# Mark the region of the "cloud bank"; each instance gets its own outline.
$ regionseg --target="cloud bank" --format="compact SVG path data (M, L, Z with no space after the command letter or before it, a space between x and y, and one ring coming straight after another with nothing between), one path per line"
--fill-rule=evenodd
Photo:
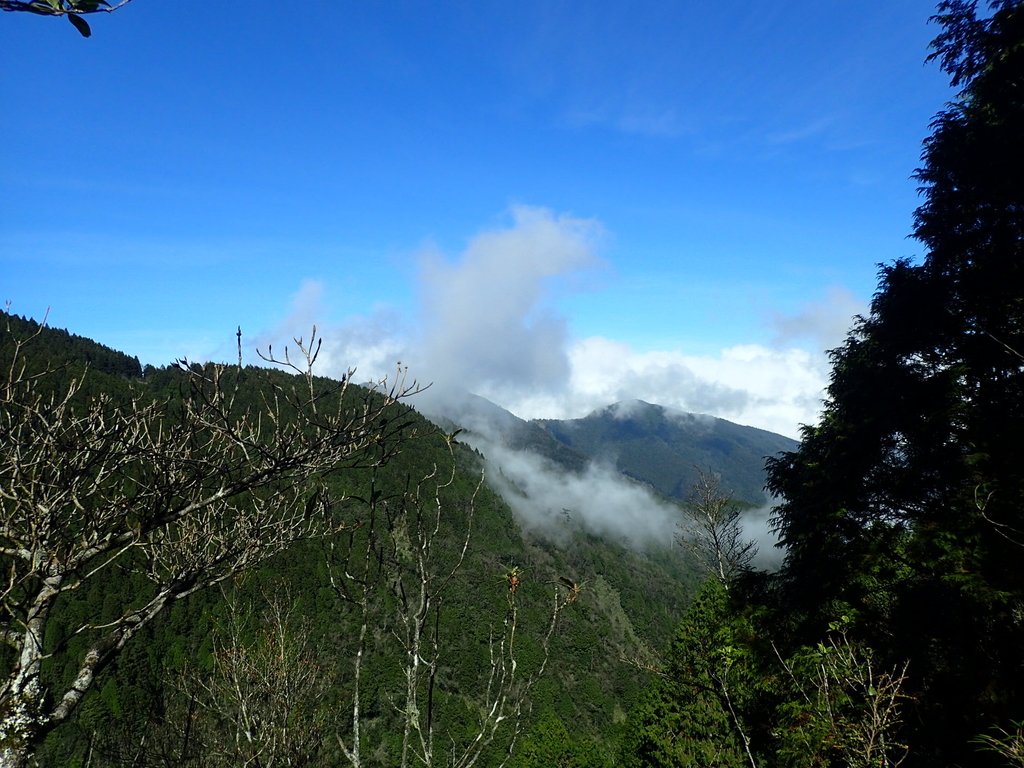
M507 502L525 526L555 539L578 525L590 533L611 539L625 546L641 548L648 545L671 542L681 517L679 507L658 498L645 487L627 480L613 468L591 463L579 474L568 473L533 453L512 450L486 438L477 437L472 443L486 456L490 468L489 481Z
M619 400L639 399L690 412L703 413L797 437L800 425L816 422L829 370L824 350L839 343L859 307L851 295L838 289L790 316L780 314L768 319L775 338L768 344L734 344L711 354L692 354L682 349L641 350L609 336L574 337L556 302L599 266L603 229L599 222L532 207L512 207L506 224L479 233L453 258L434 249L419 254L418 308L413 317L382 305L372 313L318 328L325 340L320 369L336 376L354 365L363 381L393 375L398 364L421 381L478 393L524 418L574 418ZM326 296L320 284L307 280L294 295L288 317L265 338L307 334L312 324L342 298Z
M464 439L486 457L489 483L513 509L522 525L556 541L578 528L634 549L672 545L684 531L688 515L680 504L661 497L642 484L629 480L612 466L590 461L579 473L570 472L531 452L511 449L492 428L496 425L477 420L475 432L466 434ZM776 547L777 537L771 530L770 519L772 504L743 512L740 519L743 539L754 541L757 549L753 563L759 568L773 570L781 563L783 552Z
M260 337L261 346L297 335L308 339L314 322L324 339L319 370L337 376L356 366L359 381L375 381L403 370L434 387L420 397L420 409L474 415L463 393L474 392L523 418L576 418L613 403L641 400L686 412L711 415L797 437L800 424L816 422L829 372L825 349L840 343L853 315L863 310L849 293L837 289L791 315L778 314L767 320L773 338L770 344L734 344L711 354L693 354L681 349L641 350L610 336L573 337L566 317L558 311L557 300L601 263L602 228L599 222L520 205L511 209L506 225L476 234L454 258L431 248L419 254L418 311L410 317L386 306L329 325L317 321L332 314L332 298L318 281L304 281L292 297L290 308L280 324ZM554 538L575 526L638 547L672 540L682 515L678 507L619 475L613 468L592 463L578 474L568 474L537 455L511 450L487 424L492 415L486 408L481 418L469 440L489 458L489 479L526 525ZM771 567L780 556L767 525L767 508L744 514L745 535L760 542L759 565Z

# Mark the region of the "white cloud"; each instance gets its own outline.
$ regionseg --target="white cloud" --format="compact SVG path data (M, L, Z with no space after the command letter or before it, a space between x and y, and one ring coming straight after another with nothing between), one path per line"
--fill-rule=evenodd
M471 436L471 443L483 452L490 466L489 481L501 494L526 526L557 538L579 525L594 534L613 537L625 545L640 547L672 541L680 518L680 511L676 505L658 498L642 485L627 480L613 468L591 463L579 474L568 472L529 452L511 450L483 435Z
M572 340L565 318L555 308L556 291L570 288L569 282L600 263L595 252L603 233L598 222L523 206L513 208L509 225L477 234L457 258L447 259L438 253L422 254L420 317L414 322L384 305L367 316L353 316L335 327L319 329L325 340L321 371L338 376L354 365L362 381L393 375L400 360L418 380L475 392L526 418L574 418L617 401L638 399L689 412L704 413L796 437L800 424L816 422L829 372L823 349L840 343L853 314L862 309L848 292L837 289L792 316L776 315L770 319L776 331L773 345L736 344L711 354L691 354L682 349L640 350L622 341L600 336ZM306 281L294 296L288 316L268 339L306 333L332 300L318 282Z
M679 351L638 352L625 343L594 337L572 344L569 353L571 372L567 388L559 393L534 393L502 404L523 417L574 418L613 402L635 398L685 411L712 415L795 437L799 424L815 422L828 373L823 356L796 348L779 350L757 345L740 345L724 349L715 355L689 355Z
M319 280L304 279L291 297L287 312L274 328L259 332L253 341L246 341L244 337L243 354L247 363L260 363L256 351L265 354L272 350L275 357L283 357L287 346L289 357L297 362L298 340L308 346L314 326L325 312L324 286ZM337 375L344 371L336 372L328 364L326 359L321 359L322 371Z
M829 371L824 349L839 343L859 307L850 294L838 289L789 316L774 315L775 345L735 344L709 354L691 354L682 349L638 350L626 342L599 336L573 340L552 299L554 290L597 263L595 248L602 230L595 221L553 214L540 208L513 208L511 225L475 236L456 260L435 253L422 255L420 317L414 322L385 305L328 327L321 323L334 301L319 281L304 281L293 296L286 317L260 343L308 334L315 322L324 341L319 362L321 373L337 376L356 366L358 381L378 381L406 365L419 381L439 384L420 397L420 407L437 406L454 393L458 403L447 402L447 410L473 406L458 390L477 393L524 418L576 418L615 402L649 401L682 412L708 414L798 438L798 425L817 421ZM673 539L681 511L603 465L590 463L578 475L561 471L539 456L509 449L489 426L490 409L476 400L479 424L465 437L484 452L490 466L488 478L527 525L556 538L572 528L566 521L636 546ZM758 566L773 567L779 559L766 508L744 514L744 533L759 543Z
M450 263L434 255L425 256L422 275L422 340L415 356L428 367L432 378L483 393L558 387L568 378L570 371L566 350L568 339L565 319L554 311L549 301L553 280L596 265L595 247L602 231L596 221L556 215L543 209L520 206L512 209L513 226L476 235L458 260Z
M823 351L840 346L853 323L854 316L867 313L868 307L864 302L860 301L849 291L840 287L831 287L823 299L809 302L797 313L790 315L775 313L770 320L775 332L774 343L778 346L796 343L802 340L810 342L816 350Z
M768 504L759 508L743 512L740 521L743 539L755 542L757 551L752 560L754 567L765 570L777 570L781 565L786 551L778 546L779 538L772 526L772 512L775 502L773 501Z
M376 381L386 376L393 376L408 348L400 316L386 305L379 305L371 314L351 317L336 326L323 323L331 301L322 282L308 279L302 281L297 291L292 295L288 311L283 319L271 330L259 333L254 343L255 348L266 353L272 343L274 356L282 360L287 345L289 358L300 364L298 341L309 349L314 327L318 338L322 340L316 363L317 372L338 378L355 368L358 381ZM246 362L259 362L253 358Z
M590 461L580 472L568 472L535 453L510 448L504 443L500 424L482 418L477 420L472 431L463 438L487 457L488 481L510 505L524 525L557 540L579 526L594 534L611 537L625 545L639 548L673 542L687 516L680 504L657 496L645 486L625 478L612 466ZM760 568L775 569L779 564L783 554L776 546L778 538L771 529L771 504L742 513L740 521L744 538L754 541L758 550L753 562Z

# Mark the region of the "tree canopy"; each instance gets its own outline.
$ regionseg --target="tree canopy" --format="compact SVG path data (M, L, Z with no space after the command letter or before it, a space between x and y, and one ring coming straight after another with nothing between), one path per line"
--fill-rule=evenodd
M65 17L83 37L89 38L92 33L90 25L83 15L112 12L128 4L132 0L120 0L112 4L103 0L0 0L0 10L12 12L24 12L46 16Z
M941 2L935 19L942 25L930 58L939 62L961 92L935 119L916 176L924 200L914 215L913 237L925 247L923 259L883 265L869 315L859 318L843 346L832 352L832 374L821 423L804 429L799 449L769 461L769 489L782 498L774 520L788 553L783 573L783 602L808 636L837 608L857 612L862 632L888 647L892 657L911 658L910 676L921 720L916 753L926 763L928 749L954 756L974 734L995 723L1024 717L1020 696L1024 680L1020 657L1024 579L1019 563L1024 543L1024 471L1019 458L1024 425L1024 178L1024 12L1019 1L999 0L982 16L971 1Z
M779 574L743 572L728 591L712 582L693 605L649 698L633 711L622 762L635 765L865 766L1024 766L1024 569L1024 469L1020 460L1024 431L1024 98L1024 2L997 0L981 13L974 2L946 0L933 19L942 25L929 58L942 67L959 93L935 118L916 173L923 201L913 216L913 237L924 247L923 257L882 265L869 313L857 319L844 344L831 352L832 371L821 421L803 429L799 448L768 460L768 489L779 498L773 520L787 554Z

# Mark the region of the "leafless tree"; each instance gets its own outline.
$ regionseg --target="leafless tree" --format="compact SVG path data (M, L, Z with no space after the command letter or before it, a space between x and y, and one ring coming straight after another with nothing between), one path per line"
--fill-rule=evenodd
M319 764L327 730L328 715L321 705L332 681L324 665L325 651L311 642L309 623L294 615L294 606L287 588L265 597L263 611L242 611L233 599L228 599L228 621L213 638L213 669L207 674L193 668L178 680L184 700L193 702L191 723L197 740L201 742L202 765L212 768L288 766L294 768Z
M140 385L123 398L84 395L84 375L67 377L67 371L33 370L26 361L25 350L37 337L14 339L8 326L5 355L9 362L0 379L0 633L15 658L0 687L0 768L26 765L32 752L47 733L70 717L96 678L134 637L175 601L250 568L298 540L330 534L344 528L328 483L330 474L348 468L380 465L396 452L404 440L404 408L397 402L416 388L399 375L393 384L366 389L350 386L351 374L334 383L314 379L313 368L319 348L315 329L309 345L297 339L298 355L277 360L302 374L294 378L277 371L180 364L185 389L180 400L159 403ZM64 642L47 645L45 639L59 603L117 568L145 575L149 588L124 596L114 618L95 616L67 629ZM69 684L56 689L42 674L46 658L76 670ZM255 405L244 404L238 383L245 376L261 397ZM67 639L85 638L85 651L71 657Z
M537 668L523 671L518 664L520 568L504 579L508 608L491 633L484 688L473 696L477 710L476 727L465 741L438 743L437 703L435 697L447 642L441 631L443 606L471 546L478 484L459 519L462 526L456 540L442 534L442 521L447 510L443 495L457 477L453 441L448 437L451 466L443 472L436 467L427 476L389 499L372 490L365 526L349 533L348 543L340 547L330 575L335 591L358 610L360 625L348 685L352 703L350 714L336 740L351 768L366 765L362 679L367 664L376 648L379 662L394 659L400 666L401 690L386 692L397 712L402 734L400 752L394 760L402 768L412 765L470 768L502 733L506 759L515 745L530 691L546 669L549 648L561 611L579 595L555 589L549 621L540 640L541 662ZM389 627L381 644L371 643L371 638L382 628Z
M722 489L719 477L711 471L698 468L697 478L684 505L685 518L680 527L678 538L679 543L693 553L712 575L720 581L727 590L737 575L747 569L757 552L755 542L744 539L740 521L741 509L732 496Z
M211 633L209 662L192 661L179 668L167 670L160 702L154 707L144 728L135 732L115 728L92 731L84 765L124 768L298 768L324 764L330 716L326 702L333 679L329 655L321 640L315 639L310 622L297 614L294 596L286 583L273 583L252 597L241 582L228 589L223 588L223 609Z
M843 764L855 768L897 768L909 754L906 745L899 742L896 734L902 718L902 705L908 697L904 692L907 676L908 662L890 669L880 669L870 649L855 644L847 635L845 621L831 623L828 638L798 660L785 661L776 648L776 654L803 703L792 725L785 731L792 740L800 745L808 764L815 764L819 756L825 752L842 757Z

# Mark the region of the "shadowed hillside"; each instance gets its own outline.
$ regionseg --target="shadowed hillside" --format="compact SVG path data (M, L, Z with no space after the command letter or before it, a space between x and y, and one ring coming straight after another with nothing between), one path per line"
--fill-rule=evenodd
M756 506L764 505L765 458L796 448L796 441L774 433L709 416L683 412L637 400L616 403L580 419L534 421L563 445L593 460L611 465L626 475L649 484L663 495L684 500L695 478L698 468L710 468L720 475L723 487L729 489L737 499Z

